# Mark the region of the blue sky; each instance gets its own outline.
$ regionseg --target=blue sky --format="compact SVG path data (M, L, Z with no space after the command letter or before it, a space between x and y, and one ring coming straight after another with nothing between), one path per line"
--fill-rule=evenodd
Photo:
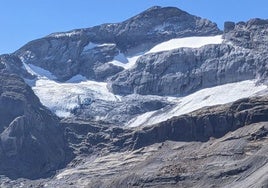
M0 22L1 26L0 35L0 54L13 52L29 41L45 36L53 32L66 31L77 28L84 28L104 23L120 22L154 5L165 6L175 6L192 14L209 19L217 23L221 29L224 21L228 20L235 21L247 21L248 19L258 17L268 19L268 0L0 0Z

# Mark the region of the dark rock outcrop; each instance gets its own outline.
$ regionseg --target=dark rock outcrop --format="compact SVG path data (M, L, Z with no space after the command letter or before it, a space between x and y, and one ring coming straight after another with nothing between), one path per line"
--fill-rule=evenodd
M235 23L233 22L228 21L224 23L224 33L226 33L233 30L235 27Z
M241 22L237 23L232 31L224 34L224 38L234 44L234 45L253 50L256 53L263 53L265 49L267 54L267 45L268 25L268 20L256 18L252 19L247 22Z
M29 79L33 79L36 77L27 72L27 71L24 67L22 62L18 57L14 55L4 54L5 55L0 55L0 73L9 73L16 74L23 78Z
M22 79L14 75L1 73L0 76L0 161L0 174L5 175L13 179L21 177L32 179L49 176L58 169L64 166L72 157L71 151L68 149L63 136L63 132L59 125L59 119L41 104L38 98L34 94L30 87L24 83Z

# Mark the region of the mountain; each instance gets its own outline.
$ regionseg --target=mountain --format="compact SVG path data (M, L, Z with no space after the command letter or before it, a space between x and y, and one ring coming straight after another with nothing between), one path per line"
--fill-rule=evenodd
M156 6L122 22L105 24L94 27L55 33L28 43L13 53L0 55L0 160L0 187L7 187L134 187L211 187L221 185L221 187L268 187L267 149L268 93L267 83L268 61L268 20L255 18L245 22L225 22L223 32L213 22L193 15L174 7L160 7Z

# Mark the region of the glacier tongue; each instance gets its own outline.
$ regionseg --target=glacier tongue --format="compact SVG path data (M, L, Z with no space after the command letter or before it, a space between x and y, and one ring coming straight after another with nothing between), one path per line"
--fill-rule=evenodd
M75 108L79 106L79 100L83 101L88 100L93 100L91 101L97 100L116 101L120 98L109 92L106 86L106 83L102 82L89 81L85 81L77 83L59 83L52 80L44 79L39 79L32 88L35 93L43 104L50 109L57 115L61 117L66 117L71 115L71 111Z
M263 92L263 93L268 92L268 89L266 85L256 85L254 80L248 80L244 81L222 85L210 88L203 89L196 92L187 96L179 98L169 98L177 104L171 108L167 109L162 109L155 111L148 112L136 117L129 121L126 125L130 127L145 126L165 121L175 116L177 116L191 112L206 106L211 106L220 104L224 104L235 101L239 99L249 97L257 94Z

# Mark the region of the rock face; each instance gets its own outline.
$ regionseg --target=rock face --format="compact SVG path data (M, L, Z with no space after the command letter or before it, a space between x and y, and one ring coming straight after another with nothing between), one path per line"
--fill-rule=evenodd
M226 33L233 30L235 27L235 23L233 22L228 21L224 23L224 33Z
M215 45L208 45L198 49L182 48L171 51L155 53L142 56L137 62L137 66L130 70L126 70L116 75L111 79L109 88L115 93L126 95L131 93L146 94L171 95L181 95L188 94L199 89L234 82L251 79L260 79L263 81L267 81L268 50L266 45L268 41L267 37L268 27L268 20L251 20L246 23L238 23L233 30L224 34L225 41L221 44Z
M34 79L35 77L27 72L23 67L23 63L22 62L17 56L13 55L6 54L4 55L0 55L0 72L3 73L9 73L16 74L23 78L30 79Z
M104 64L112 60L119 52L130 53L139 48L139 51L148 49L158 43L175 37L196 36L204 36L220 34L221 32L214 23L189 14L176 8L166 7L168 8L154 7L144 12L121 23L113 24L106 24L86 29L76 30L64 33L58 33L52 34L44 38L33 41L27 44L14 53L18 56L25 62L29 64L34 64L52 72L61 82L67 80L73 76L80 74L90 79L102 81L111 75L123 70L113 65ZM108 72L111 74L106 74Z
M268 108L268 100L267 96L239 100L229 104L200 109L190 114L177 117L165 122L148 127L135 129L121 128L99 122L66 119L61 121L61 125L65 128L65 135L76 156L67 168L58 172L54 178L39 181L23 181L25 186L40 186L44 185L52 187L58 186L71 187L182 187L210 187L221 184L221 187L227 187L231 185L235 187L267 187L267 164ZM14 183L19 186L20 181Z
M74 121L66 120L62 121L63 126L67 127L67 131L69 140L76 137L81 139L80 135L84 135L84 140L79 142L92 146L87 149L102 148L102 147L109 148L114 148L110 150L116 151L138 149L148 146L152 144L164 142L168 140L185 142L198 141L207 142L211 137L218 138L222 137L229 132L250 124L268 121L268 99L267 95L262 97L250 98L242 99L230 104L220 105L213 107L206 107L188 114L177 117L171 119L155 125L133 129L129 128L123 128L115 127L110 124L100 123L92 121L87 122L82 120ZM71 142L77 143L77 140ZM88 128L86 128L86 124L88 124Z
M11 178L25 177L31 179L48 176L56 170L65 165L67 161L71 159L71 153L66 146L62 132L59 126L59 119L44 107L40 103L38 98L34 94L30 87L26 85L22 79L14 75L1 73L0 76L0 161L0 173Z

